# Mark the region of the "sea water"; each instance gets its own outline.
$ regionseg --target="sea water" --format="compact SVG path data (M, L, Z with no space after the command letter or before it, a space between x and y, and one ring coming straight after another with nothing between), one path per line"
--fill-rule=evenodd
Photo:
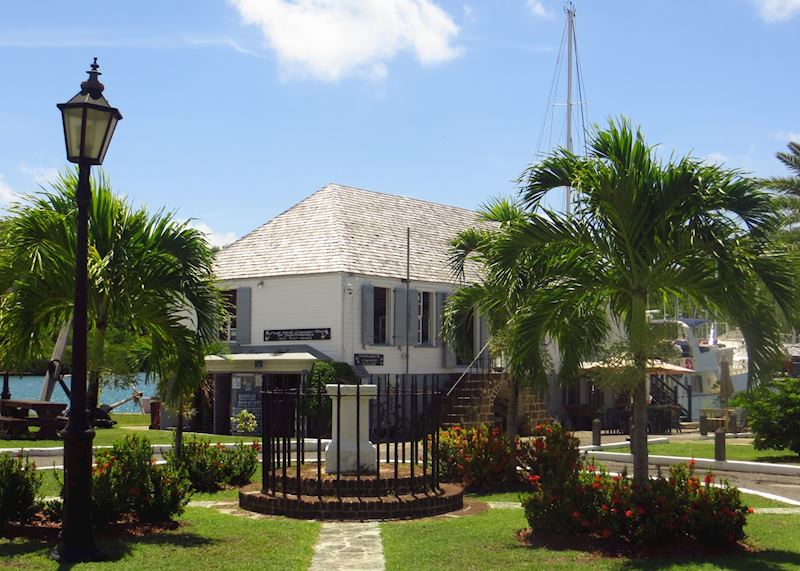
M44 375L26 375L22 376L9 376L9 386L12 399L29 400L39 400L40 398ZM100 403L109 405L122 400L132 395L132 388L117 388L110 384L101 388ZM146 382L146 377L144 373L139 373L136 388L146 397L154 397L156 386L154 382ZM56 384L53 391L51 402L68 403L68 398L60 385ZM142 412L134 402L131 401L114 409L114 412ZM70 387L71 380L70 375L65 375L65 384Z

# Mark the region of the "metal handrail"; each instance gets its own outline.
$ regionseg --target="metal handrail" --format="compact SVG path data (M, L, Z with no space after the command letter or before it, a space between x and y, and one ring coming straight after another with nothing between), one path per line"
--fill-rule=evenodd
M490 342L487 342L483 347L476 355L461 375L446 394L447 397L449 397L461 381L470 371L472 367L478 359L489 346Z

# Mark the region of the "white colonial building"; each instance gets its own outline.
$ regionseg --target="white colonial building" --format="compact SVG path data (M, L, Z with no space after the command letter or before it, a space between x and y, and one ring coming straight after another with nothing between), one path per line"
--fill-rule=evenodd
M225 333L231 344L231 355L209 357L207 364L215 379L215 431L225 431L229 413L240 408L254 409L265 375L292 383L318 359L348 362L360 376L409 373L458 376L465 366L440 338L441 310L446 297L458 287L448 267L449 243L458 232L479 223L475 211L333 184L328 185L217 253L216 273L234 310ZM489 339L483 320L476 318L471 328L473 349L478 352ZM476 268L468 266L465 280L477 280ZM487 352L477 358L488 365Z

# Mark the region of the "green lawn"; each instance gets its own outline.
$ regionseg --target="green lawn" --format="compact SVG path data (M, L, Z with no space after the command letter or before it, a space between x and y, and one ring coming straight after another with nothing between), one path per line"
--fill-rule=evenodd
M750 444L738 444L729 440L726 447L726 456L728 460L734 460L783 463L800 463L800 457L788 450L757 450ZM671 442L660 444L652 444L648 446L649 453L655 455L675 456L714 459L714 441L699 441L697 442ZM629 447L610 450L614 452L630 452Z
M506 571L521 569L690 569L708 570L721 568L748 569L797 569L800 565L800 515L751 515L747 529L750 544L757 549L757 553L697 559L635 561L622 558L605 558L585 551L565 549L561 550L524 547L517 542L514 532L527 527L523 511L494 509L477 515L458 518L432 518L410 522L386 523L380 525L388 571L428 569L461 571L472 570L499 569Z
M109 556L109 562L75 565L72 569L83 571L120 569L141 570L229 569L233 570L254 569L304 570L309 567L319 530L319 523L277 518L253 520L220 513L216 510L203 508L189 508L181 518L182 525L177 530L154 533L142 537L110 540L101 538L98 543ZM25 570L56 569L57 565L48 558L52 544L38 541L0 539L0 568Z
M126 414L112 414L112 418L118 422L113 428L105 429L97 429L93 445L98 446L107 446L127 435L134 433L147 438L153 444L171 444L173 440L173 432L169 430L148 430L149 420L149 415L137 414ZM0 439L0 448L59 447L63 445L63 440L9 439ZM214 442L225 442L252 441L255 437L225 436L197 433L196 437ZM184 436L191 437L196 433L187 432Z
M254 520L223 514L208 508L188 508L180 519L182 526L175 530L151 534L146 537L98 541L111 557L110 561L103 563L78 565L73 568L80 570L143 569L161 570L212 569L308 569L319 530L318 522L307 522L278 517ZM48 559L47 555L52 545L38 541L0 539L0 569L55 569L56 565ZM239 489L229 489L213 494L194 494L192 500L236 501ZM58 491L52 471L46 471L44 475L43 495L57 495ZM252 481L260 481L260 465Z

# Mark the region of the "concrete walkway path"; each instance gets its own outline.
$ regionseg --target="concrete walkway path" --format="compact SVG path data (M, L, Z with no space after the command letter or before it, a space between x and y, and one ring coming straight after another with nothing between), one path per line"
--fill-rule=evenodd
M385 567L385 562L379 524L378 522L324 522L322 526L311 567L311 571L367 570L372 571L383 571Z

